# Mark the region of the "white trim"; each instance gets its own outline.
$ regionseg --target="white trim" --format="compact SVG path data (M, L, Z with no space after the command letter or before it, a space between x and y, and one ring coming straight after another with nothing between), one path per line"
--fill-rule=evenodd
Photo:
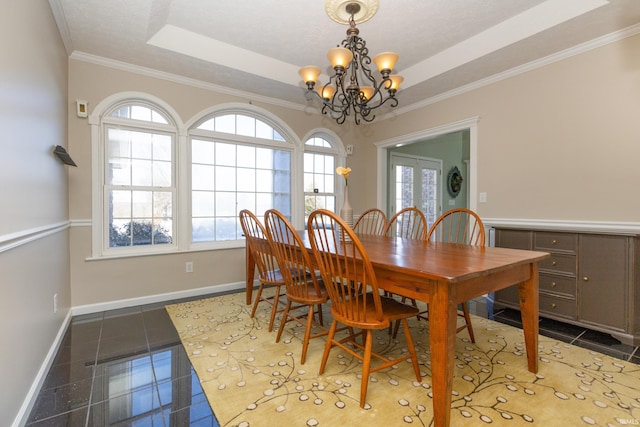
M379 116L380 121L389 119L439 102L516 76L572 57L636 35L640 33L640 23L631 26L566 49L561 51L457 88L402 107L395 108L386 114ZM110 59L74 50L69 54L68 58L146 76L224 94L304 112L318 115L322 115L319 109L311 107L307 103L301 104L238 90L174 74ZM67 30L62 30L59 20L64 20L62 15L58 16L61 9L60 0L49 0L68 54L73 47ZM402 96L402 88L398 94L400 101ZM62 26L66 29L66 20ZM305 100L301 95L301 102Z
M72 307L71 311L73 316L89 314L105 311L124 308L157 303L212 294L218 294L226 292L243 290L246 289L246 284L243 280L242 282L237 282L219 285L215 285L199 288L185 290L167 293L151 295L140 297L79 306Z
M612 234L621 234L636 235L640 234L640 223L634 222L613 222L591 221L559 220L492 218L483 218L483 223L487 226L498 228L511 228L532 229L577 232Z
M0 253L7 251L32 242L67 229L71 226L69 221L56 223L8 234L4 235L0 235Z
M90 54L75 50L71 53L70 58L76 60L150 77L223 94L234 96L249 100L301 111L306 111L307 105L299 104L253 93L230 88L174 74L110 59ZM301 102L305 97L301 96ZM319 110L316 114L320 115Z
M477 199L477 165L478 143L478 123L480 118L477 116L466 119L403 135L374 143L377 149L377 186L376 203L378 208L386 211L388 204L387 177L388 171L387 152L387 148L399 145L409 144L417 142L421 140L428 139L453 132L469 129L470 133L469 185L469 208L476 211Z
M564 50L513 68L456 88L452 90L430 97L418 102L402 107L396 108L394 111L380 117L383 121L442 101L516 76L559 62L577 55L582 54L609 44L617 42L626 38L634 36L640 33L640 24L636 24L622 30L611 33L583 43ZM401 99L402 89L398 93L399 100Z
M50 368L54 360L72 317L71 310L69 310L54 339L34 379L12 424L12 427L20 427L25 425L36 401L40 390L43 385Z

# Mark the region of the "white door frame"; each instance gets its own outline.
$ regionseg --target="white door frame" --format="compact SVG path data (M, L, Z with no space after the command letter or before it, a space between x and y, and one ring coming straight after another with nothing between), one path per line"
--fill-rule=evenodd
M471 118L432 128L374 143L377 149L377 167L376 204L378 208L385 210L388 205L387 195L388 197L388 152L387 148L410 144L422 140L432 138L457 131L470 130L470 148L468 189L469 209L477 211L477 163L478 141L478 125L479 117L473 117Z

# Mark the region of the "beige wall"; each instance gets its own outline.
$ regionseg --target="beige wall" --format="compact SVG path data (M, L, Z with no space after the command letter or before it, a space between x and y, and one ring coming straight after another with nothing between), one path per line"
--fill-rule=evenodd
M89 101L89 115L94 112L95 107L106 98L117 93L131 91L147 93L168 103L179 115L183 123L188 122L196 115L214 106L225 103L249 103L264 108L285 122L301 140L316 128L330 128L346 143L356 144L362 137L363 128L352 126L339 126L325 117L296 110L264 104L257 101L221 94L204 89L141 75L73 59L69 63L69 98L71 102L69 113L69 146L79 167L70 171L69 183L71 220L75 221L71 234L71 264L72 306L76 307L190 290L225 284L239 284L245 280L244 249L235 249L185 253L148 257L136 257L123 259L87 260L91 255L91 227L87 226L91 216L91 133L88 119L76 117L74 100L79 99ZM194 262L194 274L185 273L185 261Z
M575 221L640 222L640 199L635 188L640 152L640 128L637 124L640 108L640 36L634 36L523 74L400 116L391 124L383 122L372 126L372 141L378 141L478 116L478 192L487 192L488 203L478 205L477 209L483 218L512 219L541 219ZM369 149L356 167L360 169L366 164L375 164L375 149Z
M339 134L345 144L355 144L355 153L347 159L354 171L350 177L351 196L355 214L376 204L376 142L479 116L477 190L488 194L488 203L478 205L477 209L484 218L505 219L543 219L572 221L637 222L640 202L631 189L640 152L639 135L634 116L639 110L637 53L640 49L640 37L636 36L564 60L397 117L367 126L336 126L331 120L299 111L251 101L283 119L301 139L313 129L327 127ZM244 281L244 259L242 250L237 249L114 260L86 261L90 254L91 227L79 226L71 234L72 305L77 306ZM120 91L142 91L160 98L175 108L185 122L204 109L226 102L250 102L243 99L169 81L139 75L77 60L70 60L69 98L89 100L89 113L104 98ZM70 148L81 166L70 174L70 217L78 222L91 218L90 132L88 121L69 114ZM186 260L194 260L195 274L183 273Z
M2 425L10 425L22 411L21 407L69 310L70 299L67 176L67 168L52 155L53 145L66 145L67 57L47 2L4 2L0 22L0 130L0 158L2 162L0 169L0 280L2 321L0 325L0 376L4 385L0 390L0 418ZM59 311L53 314L53 294L58 294Z

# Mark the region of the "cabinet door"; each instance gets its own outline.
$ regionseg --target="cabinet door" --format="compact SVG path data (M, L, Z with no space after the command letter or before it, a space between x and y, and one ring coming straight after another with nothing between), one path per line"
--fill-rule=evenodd
M629 264L630 242L628 237L622 236L581 234L580 238L578 287L579 317L580 322L596 324L624 331L626 327L628 315L627 298L629 294Z

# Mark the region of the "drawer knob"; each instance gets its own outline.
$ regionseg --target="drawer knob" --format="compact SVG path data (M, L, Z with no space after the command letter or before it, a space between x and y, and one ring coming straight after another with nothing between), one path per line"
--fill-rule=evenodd
M589 281L589 280L588 276L584 276L583 278L583 282L584 280L585 282Z
M557 262L556 261L552 261L552 265L555 266L557 265Z
M551 287L556 287L556 282L551 282Z
M550 304L550 307L553 309L557 308L556 307L556 305L557 304L554 303Z
M552 244L554 245L557 244L557 240L553 239L555 240L552 240Z

